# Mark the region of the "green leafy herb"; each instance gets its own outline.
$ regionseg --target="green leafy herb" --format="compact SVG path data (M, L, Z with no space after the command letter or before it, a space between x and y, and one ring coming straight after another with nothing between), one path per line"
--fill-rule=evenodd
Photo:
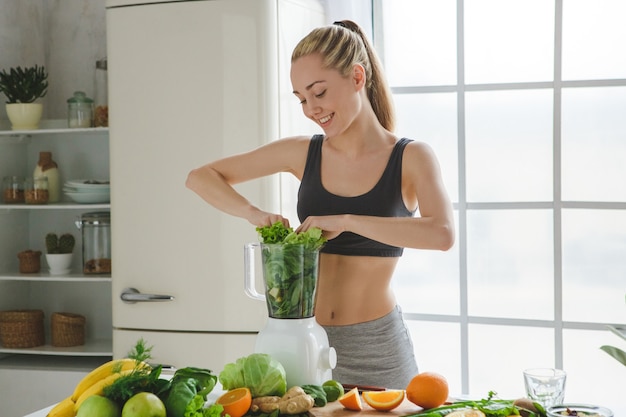
M256 228L263 241L262 251L263 271L266 290L266 300L271 317L278 318L295 318L312 317L314 313L315 288L317 283L319 250L326 241L320 228L312 228L304 232L297 233L280 222L277 222L270 226Z
M131 372L118 378L111 385L104 387L104 396L121 405L122 405L135 394L139 392L151 392L157 394L168 387L169 381L159 378L162 368L160 365L153 368L147 367L137 367Z
M151 353L153 346L148 347L145 340L142 338L140 338L132 350L128 352L127 357L142 362L147 362L151 357Z

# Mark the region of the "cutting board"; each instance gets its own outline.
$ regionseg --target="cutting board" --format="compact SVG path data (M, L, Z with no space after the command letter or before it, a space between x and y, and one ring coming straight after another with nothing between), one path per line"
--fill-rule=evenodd
M421 408L406 399L398 407L390 411L378 411L372 408L363 401L362 402L363 410L357 411L347 410L337 401L330 403L323 407L315 407L309 411L309 414L314 417L399 417L417 413L423 410Z

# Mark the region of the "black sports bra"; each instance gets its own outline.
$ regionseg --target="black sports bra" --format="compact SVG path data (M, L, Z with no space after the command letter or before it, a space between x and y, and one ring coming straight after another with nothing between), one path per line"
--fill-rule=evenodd
M396 143L383 174L375 186L369 191L364 194L353 197L345 197L336 195L329 192L323 187L321 180L321 165L322 147L324 139L324 135L315 135L311 139L302 180L299 187L297 208L298 216L301 222L309 216L318 216L348 213L352 214L385 217L412 217L415 213L407 209L402 198L401 188L402 168L402 157L405 146L412 141L403 137ZM398 257L402 255L404 248L388 245L351 232L344 232L325 244L320 252L352 256Z

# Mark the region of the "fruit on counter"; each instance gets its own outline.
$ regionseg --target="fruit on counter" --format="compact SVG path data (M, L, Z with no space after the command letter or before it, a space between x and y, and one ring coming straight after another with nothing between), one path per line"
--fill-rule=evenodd
M75 415L74 403L70 395L55 405L52 409L48 412L47 417L74 417Z
M262 413L272 413L278 410L279 415L294 415L307 412L313 408L314 404L314 399L299 386L292 386L282 397L276 396L269 396L257 397L253 399L250 409L254 414L259 411Z
M222 415L228 414L231 417L241 417L245 415L251 407L252 401L252 397L250 391L246 386L228 391L220 396L215 402L223 407L223 411Z
M321 385L309 384L300 385L301 388L314 399L314 407L324 407L327 403L336 401L338 398L344 394L344 388L338 381L332 380L328 380Z
M149 392L139 392L130 398L123 406L121 417L166 417L166 407L158 396Z
M413 403L425 409L435 408L443 404L447 400L449 392L449 387L446 378L439 374L434 372L422 372L413 377L406 388L406 398Z
M98 367L90 372L77 384L71 397L71 398L75 403L81 395L89 388L96 383L109 376L115 373L118 373L122 371L134 369L138 362L134 359L125 358L123 359L112 360Z
M75 417L120 417L121 415L120 407L114 402L105 397L98 395L93 395L84 400Z
M343 396L345 393L343 385L339 382L331 379L326 381L322 384L322 388L323 388L326 394L328 402L332 402L336 401L339 397Z
M365 391L362 395L363 400L370 406L376 410L381 411L389 411L398 407L403 401L405 397L405 390L386 390L384 391Z
M111 385L118 379L124 376L133 372L133 369L130 369L115 373L114 373L96 382L84 391L78 398L75 403L75 410L77 413L84 401L85 401L92 396L97 395L104 396L104 392L105 388Z
M343 395L338 400L343 406L344 408L349 410L360 411L363 409L360 395L357 387L350 390Z

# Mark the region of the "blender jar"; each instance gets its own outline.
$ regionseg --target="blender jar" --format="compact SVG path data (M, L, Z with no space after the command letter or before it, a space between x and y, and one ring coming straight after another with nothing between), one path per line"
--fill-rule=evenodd
M111 245L110 212L92 212L83 214L77 224L78 228L82 230L83 256L83 272L86 274L111 274Z

